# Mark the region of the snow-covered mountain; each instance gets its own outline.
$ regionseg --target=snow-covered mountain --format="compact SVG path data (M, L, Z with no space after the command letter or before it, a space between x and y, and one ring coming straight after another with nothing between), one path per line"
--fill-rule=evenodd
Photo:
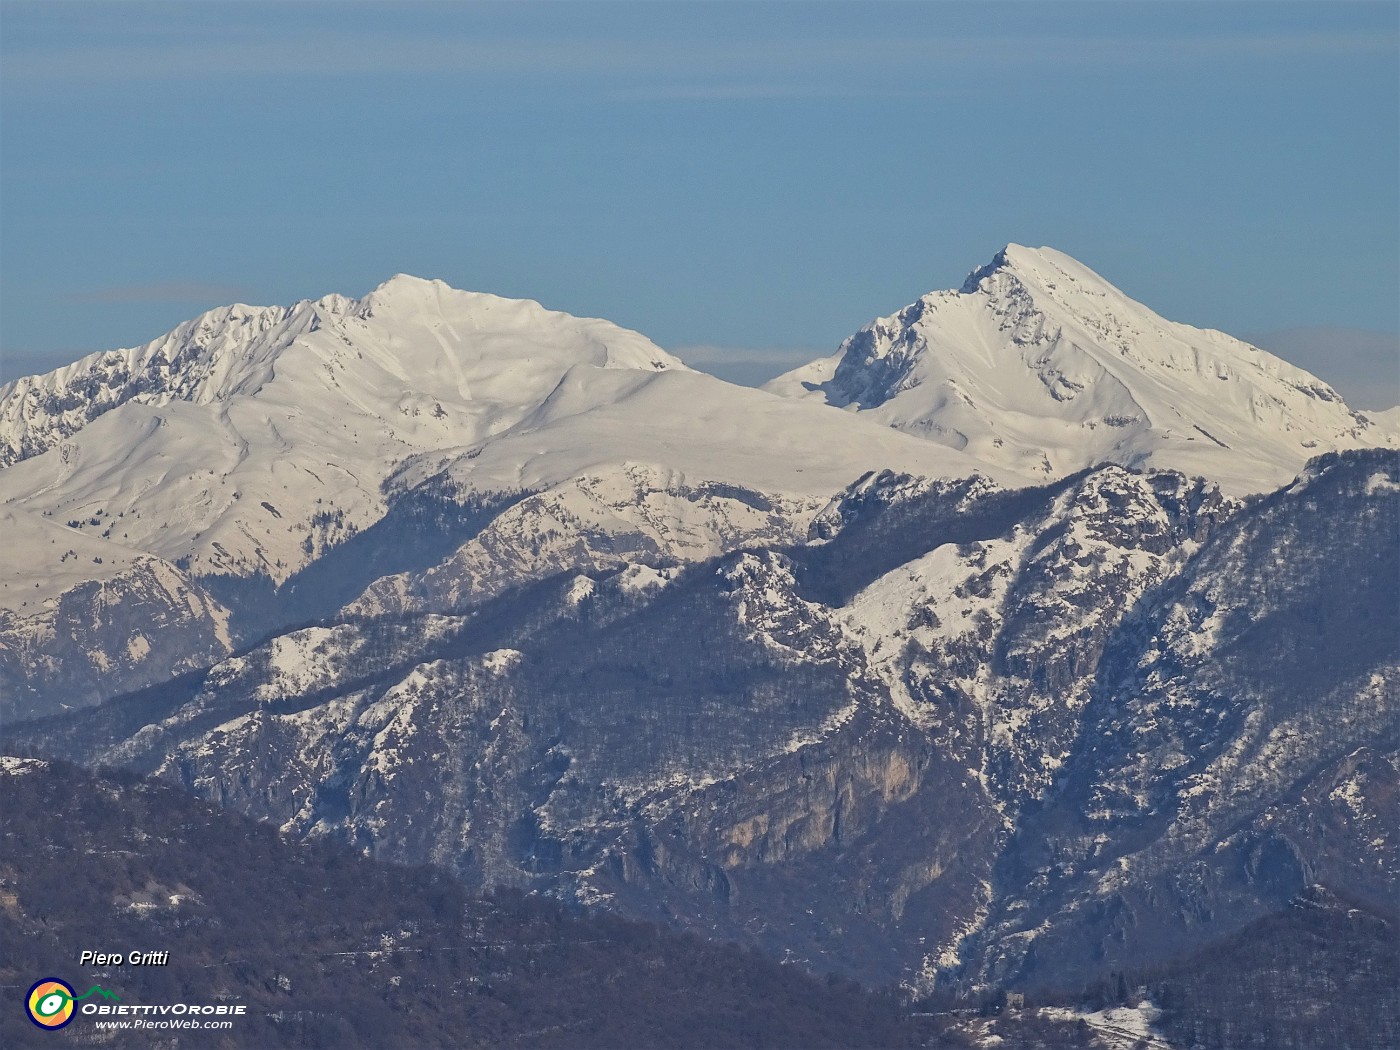
M279 581L383 514L387 494L444 474L475 491L539 490L602 468L641 463L763 490L827 496L877 465L960 476L982 466L970 457L935 453L875 425L839 426L819 412L695 373L642 336L611 324L400 275L359 301L334 296L284 309L235 306L210 312L143 347L94 355L44 376L25 378L0 388L0 446L13 463L0 474L0 501L181 564L198 573L264 574Z
M231 611L194 579L168 561L64 525L20 508L5 508L0 511L0 565L5 570L0 584L0 709L6 716L25 716L85 705L92 697L116 695L206 665L232 651Z
M1211 479L1234 495L1268 491L1286 482L1313 456L1343 448L1397 444L1395 425L1351 411L1332 388L1307 372L1229 335L1167 321L1064 253L1012 244L968 277L961 290L932 292L893 315L878 319L846 340L835 355L798 368L766 384L771 392L833 405L994 462L1017 473L1051 479L1105 461L1136 468L1170 469Z
M1394 899L1400 608L1395 599L1400 457L1392 442L1393 420L1355 415L1321 382L1229 337L1164 322L1061 254L1010 247L958 292L936 294L851 338L839 354L757 392L694 372L635 332L401 275L365 297L213 311L142 348L110 352L0 389L0 719L14 742L87 762L131 763L309 839L332 837L393 860L439 864L476 886L517 885L758 945L797 962L920 987L1078 981L1227 938L1315 881L1373 903Z
M871 469L890 468L930 476L1011 475L968 457L854 417L837 421L823 409L728 384L690 369L640 335L605 322L400 275L359 300L331 296L285 308L234 306L209 312L143 347L96 354L44 376L23 378L0 389L0 507L76 535L70 544L28 529L11 531L4 551L0 661L21 660L10 673L35 676L40 667L16 655L34 652L57 603L79 583L111 581L133 561L156 559L197 580L259 580L275 588L384 519L396 502L425 489L459 498L562 492L514 511L519 528L499 550L512 581L557 570L561 561L526 552L525 537L546 531L577 560L590 545L625 553L616 533L642 530L658 564L709 557L742 543L796 537L831 495ZM612 510L597 520L597 497L603 491ZM278 624L263 618L249 628L260 632Z
M352 618L286 632L168 688L152 689L21 738L86 762L133 763L307 838L340 838L384 858L446 865L472 884L526 886L759 944L822 970L838 966L874 980L1006 982L1087 979L1102 968L1146 964L1228 935L1316 881L1382 904L1400 884L1395 838L1400 608L1395 602L1400 457L1384 449L1322 457L1298 482L1260 501L1231 502L1200 481L1109 466L1037 488L1009 492L979 480L935 483L884 473L849 489L816 523L817 543L735 552L664 575L615 568L571 573L501 591L463 614Z
M358 301L333 296L283 309L235 306L212 311L143 347L94 355L45 376L21 379L0 390L0 445L16 463L0 474L0 500L85 529L90 518L102 515L102 536L185 565L198 573L264 574L278 581L384 513L383 481L408 458L425 450L472 446L519 424L572 375L581 386L606 381L605 373L649 374L685 366L641 336L605 322L575 318L526 302L456 291L442 284L399 275Z

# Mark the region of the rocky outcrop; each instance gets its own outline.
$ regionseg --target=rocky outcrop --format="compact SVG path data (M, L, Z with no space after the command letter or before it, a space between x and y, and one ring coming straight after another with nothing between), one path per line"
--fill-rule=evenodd
M227 655L233 647L228 610L197 582L170 565L148 557L105 579L78 584L30 615L21 610L0 611L0 719L12 721L90 706L208 665Z

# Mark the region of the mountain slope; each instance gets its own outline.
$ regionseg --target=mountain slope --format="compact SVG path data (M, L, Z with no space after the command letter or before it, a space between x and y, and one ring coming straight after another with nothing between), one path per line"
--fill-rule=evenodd
M931 293L897 313L873 322L847 340L833 357L810 363L768 383L765 390L843 408L1018 471L1049 478L1103 462L1176 470L1215 481L1232 495L1266 491L1289 480L1311 456L1342 448L1396 443L1392 429L1348 409L1336 392L1315 377L1229 335L1166 321L1063 252L1012 245L970 276L960 290Z
M819 968L840 966L871 980L1037 982L1053 971L1089 979L1101 959L1148 958L1138 935L1119 930L1125 910L1171 954L1226 934L1299 891L1298 865L1356 893L1379 894L1395 876L1391 854L1364 847L1385 824L1395 710L1391 650L1377 640L1391 621L1377 619L1370 634L1328 614L1313 645L1335 654L1327 690L1262 672L1275 659L1265 637L1241 636L1251 593L1280 594L1279 610L1334 607L1324 535L1346 543L1347 581L1380 552L1394 521L1395 453L1361 450L1323 459L1290 491L1242 506L1189 478L1106 467L1037 489L1007 492L983 480L932 483L886 475L864 480L817 518L812 544L731 554L645 579L636 566L573 571L479 596L458 613L347 621L288 632L177 686L136 695L84 716L28 726L21 737L86 762L133 763L307 838L340 838L381 857L445 864L471 883L526 886L751 942ZM1181 870L1218 850L1230 879L1192 896ZM1150 676L1168 643L1195 669L1161 695ZM1198 594L1231 611L1221 626L1174 627ZM1347 805L1358 863L1321 859ZM1388 563L1376 562L1361 607L1376 607ZM1229 840L1242 821L1300 829ZM1241 662L1240 682L1221 687L1212 669ZM1329 719L1347 728L1319 742ZM1303 804L1290 794L1307 773Z
M80 681L64 669L115 657L56 640L39 663L31 643L59 603L98 618L97 605L67 597L73 590L110 579L117 564L169 564L233 611L233 643L336 608L305 599L309 568L408 505L455 502L474 525L460 529L440 507L442 543L416 530L427 549L447 546L446 537L475 536L485 507L500 511L532 495L474 549L496 542L480 574L485 590L549 575L567 566L619 565L629 550L650 549L649 564L666 567L756 542L785 542L801 536L827 498L869 470L890 467L917 474L1015 476L867 421L842 417L695 373L638 334L607 323L400 275L358 301L334 296L285 308L230 307L208 313L143 347L92 356L46 376L25 378L0 389L0 446L11 463L0 472L0 510L75 536L69 544L30 529L13 531L3 553L8 618L0 626L0 658L14 679ZM350 573L352 597L374 581L360 566L389 577L420 568L421 552L395 548L395 530L382 529ZM61 702L90 703L185 670L190 664L152 658L143 664L146 678L87 682ZM374 590L369 609L407 609L391 580ZM101 600L121 604L115 588Z
M101 984L126 1005L180 1002L238 1004L245 1009L227 1032L181 1031L180 1047L655 1047L890 1047L922 1045L898 1002L839 980L823 980L755 953L608 916L572 914L554 902L507 894L477 898L438 871L378 864L343 848L288 843L271 829L162 785L128 776L96 776L62 764L0 756L1 829L7 846L0 864L0 978L7 986L0 1036L5 1046L152 1046L151 1031L101 1031L82 1013L62 1032L39 1036L15 1000L38 975L57 974L81 990ZM170 954L164 966L78 966L80 951L156 944Z
M1400 544L1400 456L1387 449L1321 456L1296 482L1252 506L1215 531L1185 569L1149 596L1104 647L1076 742L1046 803L1020 822L997 878L1005 894L973 952L986 973L1032 979L1049 969L1062 976L1110 964L1141 965L1199 943L1203 933L1240 924L1276 907L1315 881L1387 908L1400 890L1396 778L1400 763Z
M0 718L22 718L85 705L90 698L117 695L215 662L232 652L231 612L210 591L171 563L92 534L102 527L109 535L122 521L95 518L88 533L16 507L0 510L0 534L3 538L5 574L0 581Z
M1012 248L961 292L932 298L831 365L853 412L825 404L836 386L787 399L688 371L632 332L401 277L367 298L304 304L253 338L197 352L158 389L114 381L104 412L23 414L25 457L0 471L0 513L16 541L6 548L0 645L5 730L13 740L86 762L136 765L307 840L332 839L382 859L440 864L474 886L512 885L760 946L799 964L929 989L1073 982L1217 942L1319 882L1357 900L1384 901L1396 891L1400 636L1400 450L1362 447L1316 456L1285 486L1248 499L1309 442L1382 439L1306 376L1220 336L1162 322L1064 260ZM950 422L999 465L905 431ZM1096 461L1184 462L1195 475ZM16 726L13 717L93 706ZM937 390L961 392L919 416Z
M381 484L405 459L424 450L473 445L522 421L572 373L585 385L609 371L650 372L685 367L641 336L602 321L574 318L526 301L505 300L399 275L360 300L331 297L285 309L231 307L204 315L145 347L95 355L43 377L22 379L0 390L0 445L25 458L0 472L0 502L23 505L60 521L123 516L121 542L203 573L263 574L279 582L337 542L374 522L386 509Z

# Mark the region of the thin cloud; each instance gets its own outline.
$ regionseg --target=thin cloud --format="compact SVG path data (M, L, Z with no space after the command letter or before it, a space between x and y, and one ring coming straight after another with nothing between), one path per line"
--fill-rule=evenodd
M158 282L147 284L109 287L74 294L73 299L80 302L122 304L166 303L229 303L247 298L247 289L236 285L195 282Z
M1169 65L1201 60L1282 60L1394 53L1400 35L1370 32L1216 34L1196 36L1075 35L1010 36L935 34L851 37L837 40L784 38L779 47L772 41L595 37L591 39L486 37L448 31L438 36L319 31L300 37L263 28L247 29L213 43L192 37L99 42L5 53L5 77L9 82L231 76L335 76L449 74L530 77L591 76L612 82L629 77L659 78L699 97L728 97L707 85L739 77L739 95L805 90L786 82L790 76L824 77L843 72L868 76L872 70L918 72L925 76L1006 62L1027 66L1075 64L1114 69L1127 65Z
M626 64L627 53L604 48L544 42L533 44L442 38L372 38L327 36L303 40L268 39L255 36L240 42L167 47L144 45L99 45L15 55L6 59L6 76L18 80L165 78L193 76L322 76L441 73L515 73L532 76L542 71L586 72L613 69Z
M820 357L830 356L835 348L783 347L745 347L698 344L674 348L671 352L689 364L700 362L744 362L764 364L805 363Z
M733 383L746 386L759 386L777 376L816 359L832 355L833 348L820 349L787 347L743 347L708 345L694 345L675 348L671 351L691 367Z

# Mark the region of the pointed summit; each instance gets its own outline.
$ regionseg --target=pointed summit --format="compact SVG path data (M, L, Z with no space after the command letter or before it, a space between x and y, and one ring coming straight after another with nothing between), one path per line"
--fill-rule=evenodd
M1012 267L1012 253L1030 250L1014 244L1009 244L995 254L990 262L971 271L960 289L963 294L972 294L978 291L983 281L1003 270Z
M1100 298L1130 305L1135 310L1146 309L1094 270L1067 254L1046 246L1035 248L1009 243L987 264L971 271L960 290L962 294L1005 294L1006 288L1019 286L1033 296L1038 295L1066 303L1074 299Z
M1084 264L1050 247L1030 248L1012 243L971 273L959 290L930 293L893 315L875 320L843 343L837 354L774 379L765 389L787 396L819 400L1000 464L1030 478L1053 478L1105 461L1132 467L1170 468L1210 478L1234 493L1264 491L1288 480L1311 456L1339 448L1384 444L1391 439L1372 421L1351 411L1331 388L1307 372L1223 333L1170 322L1131 298Z

